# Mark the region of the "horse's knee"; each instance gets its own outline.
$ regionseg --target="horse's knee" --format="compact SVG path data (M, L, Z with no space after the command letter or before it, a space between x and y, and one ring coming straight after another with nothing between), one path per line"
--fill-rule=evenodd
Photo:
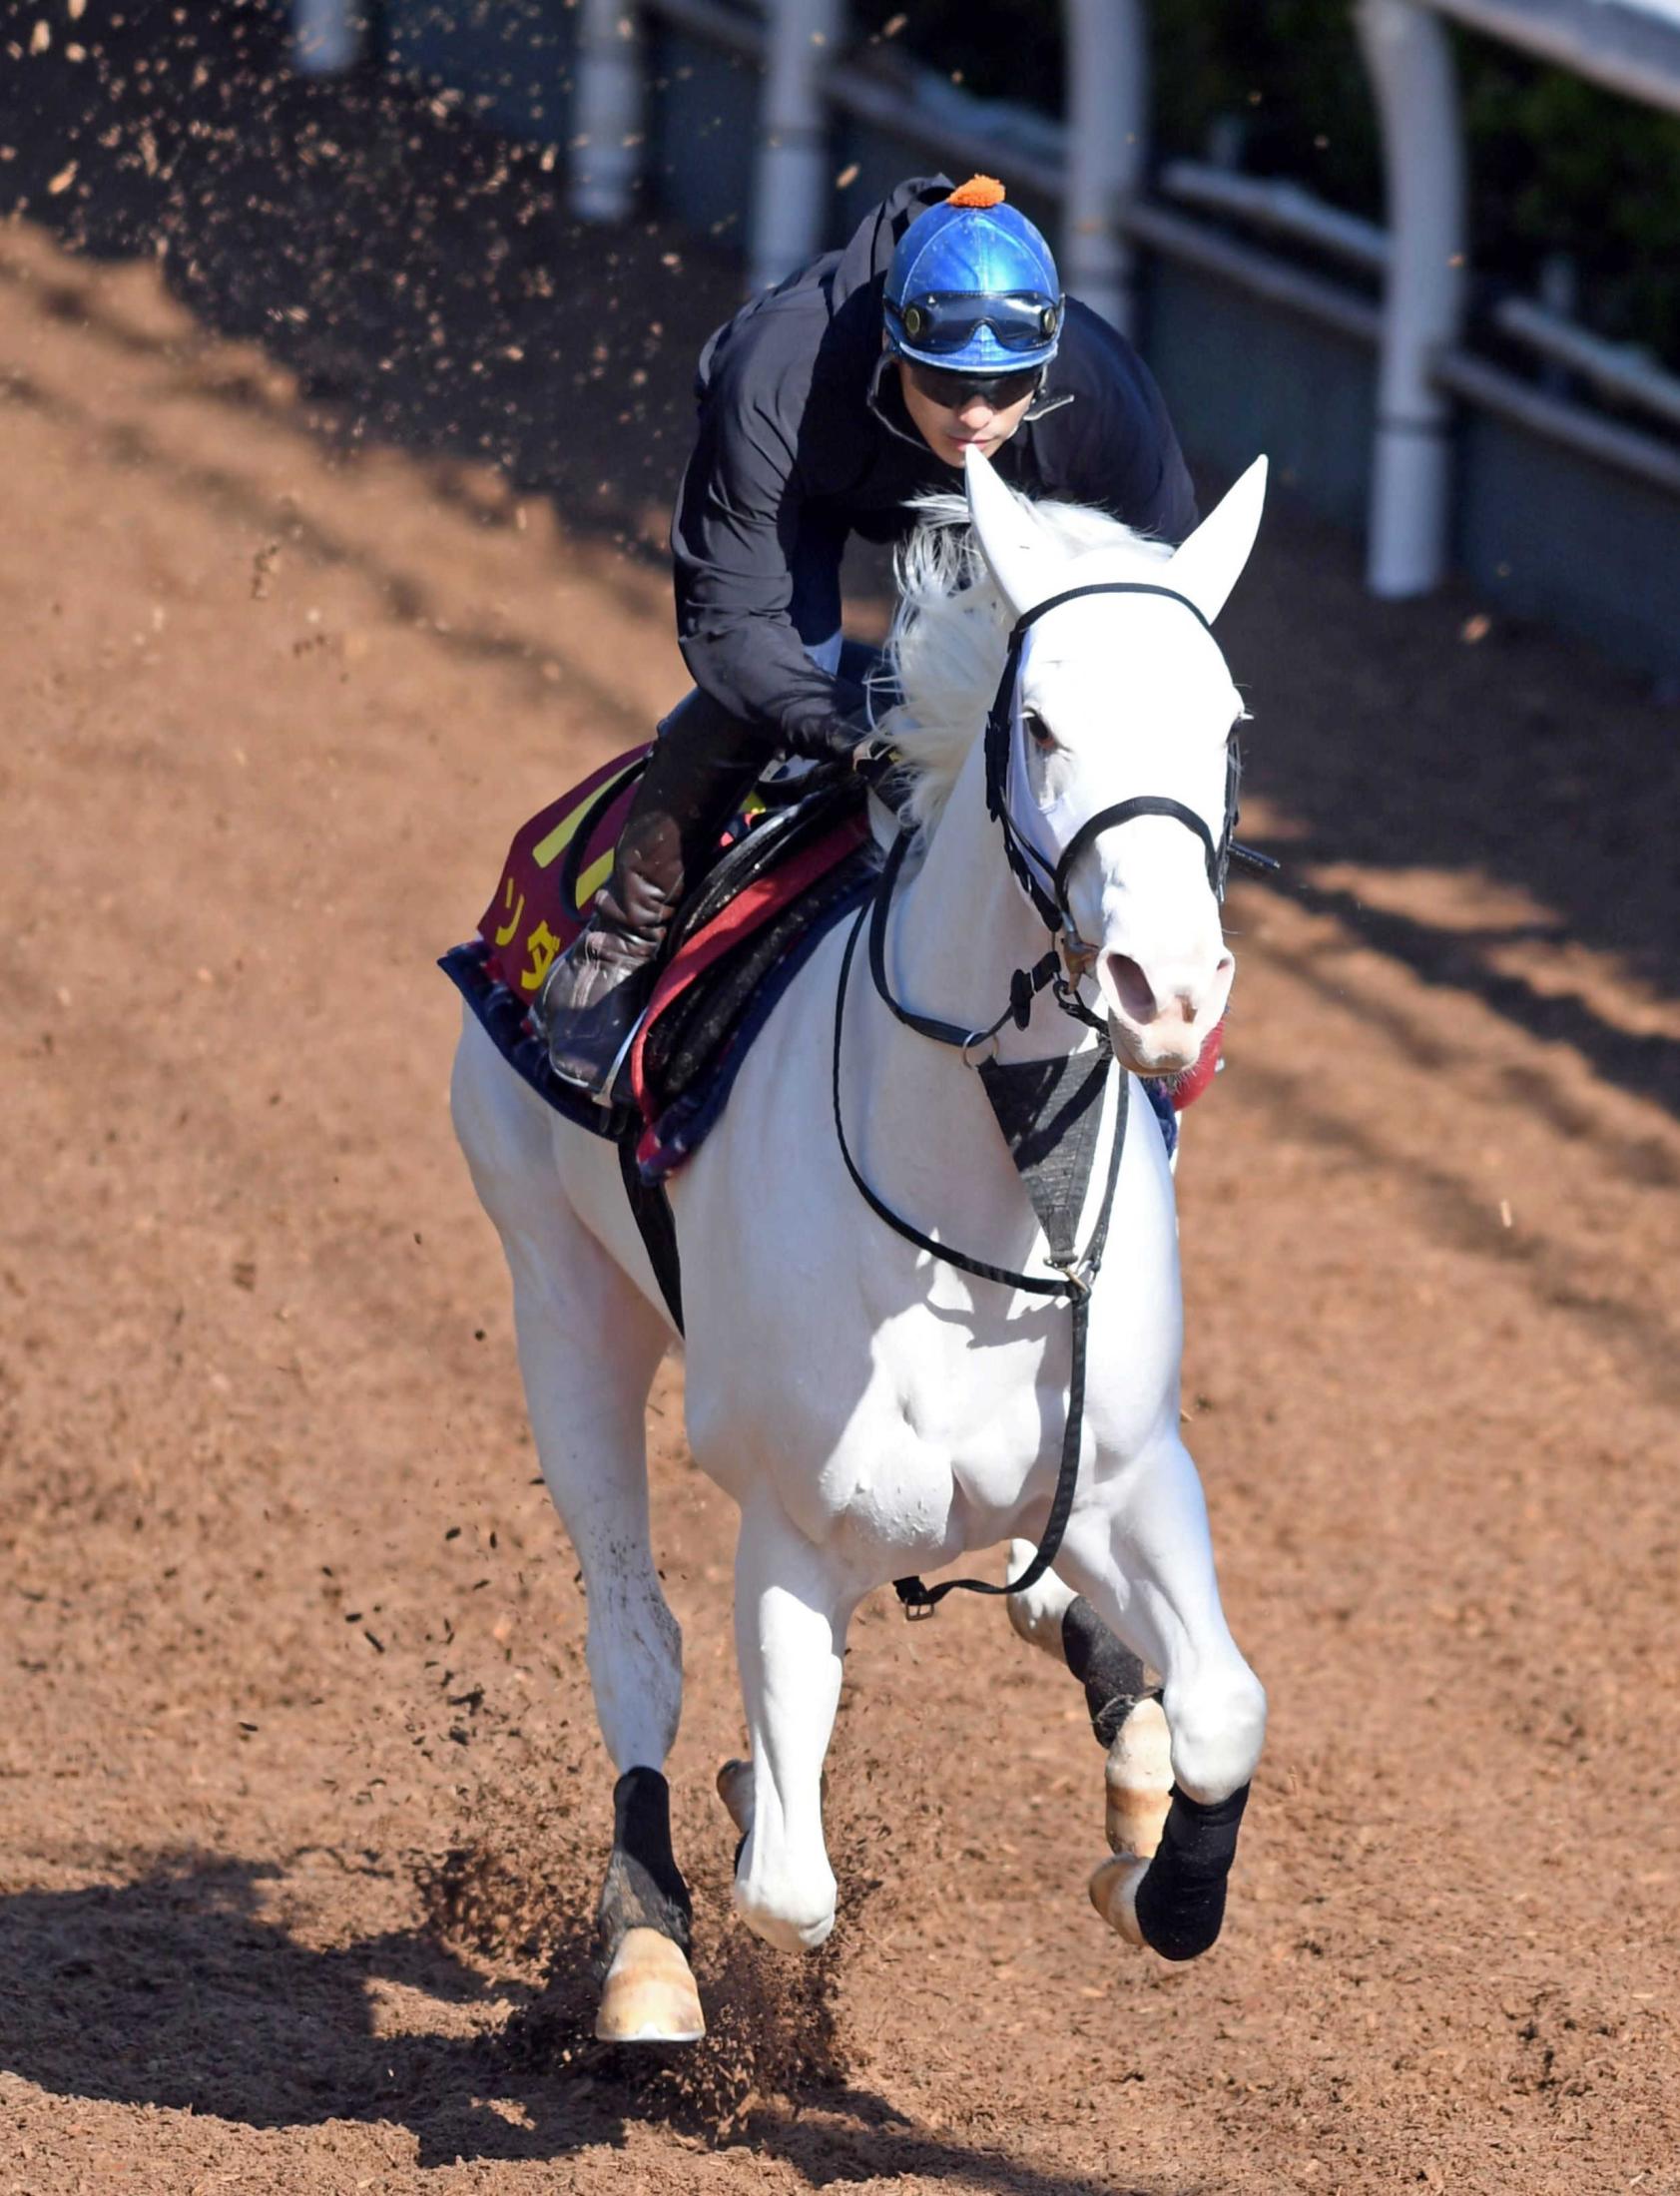
M1250 1781L1262 1753L1267 1717L1266 1694L1258 1679L1246 1667L1218 1678L1202 1678L1187 1686L1166 1685L1163 1703L1170 1729L1172 1766L1177 1786L1192 1799L1205 1806L1221 1803Z

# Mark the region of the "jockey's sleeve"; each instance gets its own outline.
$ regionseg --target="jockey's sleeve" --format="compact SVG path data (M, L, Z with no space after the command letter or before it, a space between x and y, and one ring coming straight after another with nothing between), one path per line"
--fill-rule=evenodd
M759 390L739 353L729 358L703 404L697 441L679 491L671 530L679 644L694 681L731 715L753 722L782 744L802 725L850 713L861 707L862 695L852 683L832 678L812 660L792 620L793 564L800 540L805 495L796 446L805 393L775 375Z

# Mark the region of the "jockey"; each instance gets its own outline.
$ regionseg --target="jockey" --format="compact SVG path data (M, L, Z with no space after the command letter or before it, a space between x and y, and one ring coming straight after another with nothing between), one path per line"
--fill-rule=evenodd
M537 1008L556 1074L608 1101L618 1064L639 1018L671 916L757 776L779 755L849 760L868 732L859 650L841 642L840 568L847 535L889 543L913 530L915 497L950 486L967 447L977 446L1018 490L1102 506L1134 528L1178 543L1196 523L1193 491L1161 394L1131 345L1087 306L1062 294L1050 247L992 180L977 176L953 192L945 179L906 181L866 217L844 250L829 253L746 306L707 342L698 369L699 430L671 526L679 643L696 688L663 723L590 922L550 972Z

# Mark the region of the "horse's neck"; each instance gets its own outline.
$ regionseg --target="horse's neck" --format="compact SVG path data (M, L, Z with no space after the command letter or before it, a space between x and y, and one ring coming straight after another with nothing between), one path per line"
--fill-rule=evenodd
M989 1262L1021 1269L1033 1258L1038 1232L979 1078L955 1047L930 1040L889 1016L860 965L854 967L844 1042L847 1131L872 1189L907 1220ZM895 998L910 1008L961 1027L986 1028L1008 1004L1011 973L1040 959L1048 943L1045 929L1010 874L999 833L986 814L982 771L965 769L930 839L921 867L896 895L887 939L886 972ZM1000 1058L1044 1058L1090 1040L1088 1031L1058 1011L1048 993L1040 993L1029 1029L999 1032ZM989 1318L1006 1299L982 1290L978 1302Z
M986 810L983 760L976 745L959 776L917 873L901 891L889 941L888 972L899 998L919 1011L974 1030L987 1028L1009 1003L1011 974L1039 962L1052 940L1009 868L1001 835ZM1008 1022L997 1036L997 1057L1007 1061L1068 1053L1095 1041L1085 1026L1060 1013L1048 990L1039 992L1028 1030L1020 1031ZM934 1053L940 1051L918 1038L911 1041Z

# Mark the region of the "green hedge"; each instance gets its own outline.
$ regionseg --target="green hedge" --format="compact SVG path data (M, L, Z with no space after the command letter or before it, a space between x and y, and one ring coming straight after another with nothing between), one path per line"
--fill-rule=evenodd
M1540 260L1561 250L1578 260L1582 316L1607 335L1642 341L1680 365L1680 120L1637 107L1488 42L1462 36L1457 42L1472 181L1472 260L1480 291L1533 288ZM1382 216L1381 159L1376 120L1346 0L1152 0L1153 123L1160 155L1202 154L1217 118L1238 117L1248 171L1291 176L1350 211ZM981 96L1022 98L1054 114L1063 93L1060 0L862 0L856 18L876 34L893 16L904 18L892 37Z

